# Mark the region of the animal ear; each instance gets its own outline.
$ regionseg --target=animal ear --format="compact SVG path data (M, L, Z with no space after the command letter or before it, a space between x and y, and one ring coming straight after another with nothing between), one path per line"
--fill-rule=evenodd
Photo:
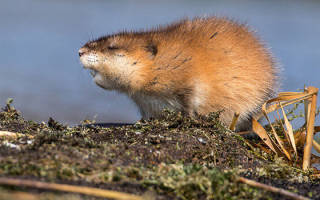
M146 47L145 45L145 50L150 53L152 57L155 57L158 52L158 50L157 46L153 43L149 43L149 45L148 43Z

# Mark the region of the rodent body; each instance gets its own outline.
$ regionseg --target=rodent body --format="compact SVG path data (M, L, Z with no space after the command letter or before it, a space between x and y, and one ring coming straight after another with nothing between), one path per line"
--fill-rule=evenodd
M124 32L99 38L84 45L79 51L80 59L85 68L91 69L94 80L98 85L108 90L117 90L127 94L136 103L140 110L143 118L156 117L160 116L164 107L192 115L199 114L203 115L211 112L223 110L220 120L229 125L235 112L240 113L238 128L246 125L250 117L258 111L264 101L274 94L277 83L277 69L271 56L264 46L245 25L239 24L225 18L208 17L210 18L196 18L192 20L183 20L167 26L162 26L148 31L130 32Z

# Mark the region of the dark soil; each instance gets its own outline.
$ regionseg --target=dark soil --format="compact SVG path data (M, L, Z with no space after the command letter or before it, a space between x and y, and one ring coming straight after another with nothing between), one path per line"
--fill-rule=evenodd
M140 121L133 125L118 127L105 128L98 126L81 125L76 127L71 127L63 125L50 118L48 123L36 123L32 121L25 121L21 116L11 105L7 105L0 113L0 130L21 133L14 137L0 137L0 176L49 182L63 183L109 189L140 195L151 194L156 199L286 199L282 196L247 186L236 181L238 176L243 176L264 183L292 191L313 199L320 199L320 179L312 178L315 171L303 172L296 164L288 162L251 146L252 141L248 141L225 128L219 121L219 112L193 119L180 114L165 111L163 119ZM21 191L33 194L39 199L99 199L92 197L66 194L29 188L24 188L0 186L0 199L18 199L14 192Z

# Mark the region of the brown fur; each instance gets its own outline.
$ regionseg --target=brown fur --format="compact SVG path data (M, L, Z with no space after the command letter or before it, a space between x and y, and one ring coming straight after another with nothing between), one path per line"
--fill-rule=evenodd
M89 42L80 49L81 57L84 66L100 74L102 81L95 80L98 85L107 89L114 89L128 94L137 104L141 111L143 117L158 117L163 108L178 110L192 115L196 114L207 114L214 111L223 110L221 118L224 123L230 123L235 111L240 113L240 124L245 125L247 121L261 106L264 101L273 95L277 81L277 71L272 58L267 50L247 27L224 18L208 17L210 18L196 18L192 20L185 20L166 26L161 26L150 31L132 32L124 32L113 35L102 37L94 41ZM90 59L96 58L95 62L88 63L88 58L82 55L91 55Z

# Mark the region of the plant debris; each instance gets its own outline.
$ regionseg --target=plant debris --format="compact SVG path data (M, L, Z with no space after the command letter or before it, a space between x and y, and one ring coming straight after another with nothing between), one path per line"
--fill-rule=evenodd
M128 193L140 196L149 196L145 199L276 199L282 197L278 194L259 189L237 181L239 176L244 177L287 190L314 199L320 199L320 178L316 174L315 170L304 171L296 164L275 156L255 147L245 139L226 128L219 120L219 112L195 118L186 117L180 113L165 111L163 119L143 120L139 121L133 125L105 128L104 127L83 125L72 127L60 123L50 118L48 123L39 123L24 120L20 113L8 102L0 113L0 131L12 132L11 136L0 136L0 176L3 177L92 187ZM96 197L57 192L26 188L1 185L0 190L0 199L18 199L19 194L24 199L100 199Z

